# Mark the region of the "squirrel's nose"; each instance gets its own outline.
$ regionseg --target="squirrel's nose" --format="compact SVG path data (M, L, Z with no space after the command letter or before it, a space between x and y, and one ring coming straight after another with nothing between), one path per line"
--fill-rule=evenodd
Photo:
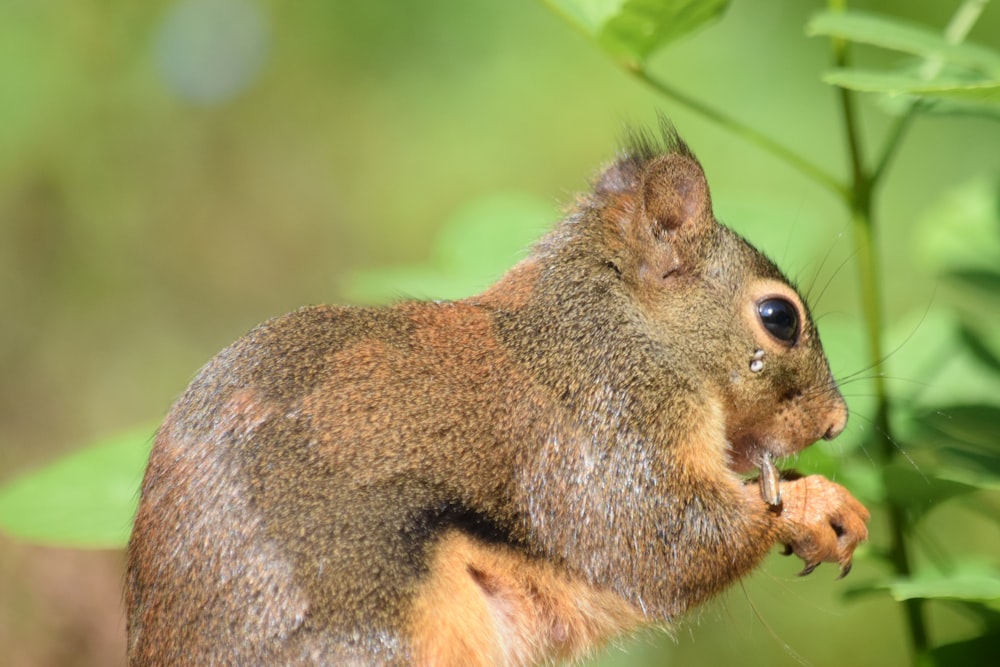
M823 437L824 440L831 440L837 437L845 429L848 418L848 412L846 404L842 398L838 399L836 407L831 412L830 418L831 422Z

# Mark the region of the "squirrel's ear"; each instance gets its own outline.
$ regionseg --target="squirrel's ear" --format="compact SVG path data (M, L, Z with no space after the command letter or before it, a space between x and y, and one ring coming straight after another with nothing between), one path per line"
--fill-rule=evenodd
M706 178L700 164L691 156L678 153L672 153L657 158L648 164L644 170L642 186L643 207L646 218L658 235L672 234L685 227L690 228L701 227L710 221L712 216L710 195Z

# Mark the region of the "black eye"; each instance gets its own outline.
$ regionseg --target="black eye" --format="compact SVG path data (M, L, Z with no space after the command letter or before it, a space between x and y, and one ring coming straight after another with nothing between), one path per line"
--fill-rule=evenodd
M759 303L757 309L761 322L770 334L782 342L794 344L799 332L799 321L798 312L795 306L787 300L780 298L770 298Z

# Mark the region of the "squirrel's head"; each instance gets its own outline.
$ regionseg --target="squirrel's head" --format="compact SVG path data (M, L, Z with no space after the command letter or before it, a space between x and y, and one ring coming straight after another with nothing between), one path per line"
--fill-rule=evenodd
M731 468L743 473L760 464L765 452L776 458L794 453L821 439L832 439L844 429L848 410L831 374L816 328L805 303L772 261L714 218L707 181L699 162L671 128L665 128L665 150L642 137L597 180L591 205L601 219L603 263L614 271L638 309L646 335L653 340L664 361L697 395L716 402L724 414Z

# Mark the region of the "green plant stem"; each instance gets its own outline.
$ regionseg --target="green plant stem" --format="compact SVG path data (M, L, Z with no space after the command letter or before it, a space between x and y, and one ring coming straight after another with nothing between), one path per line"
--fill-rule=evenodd
M873 186L881 181L882 176L895 154L905 133L909 128L919 109L920 102L914 101L903 115L898 118L890 131L889 135L876 166L872 170L870 178Z
M957 44L963 41L978 20L989 0L965 0L956 11L944 32L944 37L949 43Z
M877 402L873 443L885 470L898 454L889 421L889 400L883 372L881 286L876 249L872 200L873 192L911 119L913 108L897 123L874 170L870 172L866 169L861 147L859 127L852 91L837 87L851 166L851 183L846 201L849 205L857 251L861 296L867 327L869 354L875 378L875 391ZM912 572L907 547L909 524L904 508L890 499L887 503L889 536L888 556L897 575L908 577ZM913 664L917 664L929 645L922 598L912 598L903 602L905 616L910 635ZM843 40L835 38L832 42L835 65L840 68L848 66L848 44ZM847 0L829 0L831 8L844 10Z
M643 69L633 68L629 70L640 80L661 94L713 121L750 142L778 157L801 171L842 198L849 196L847 187L832 175L769 137L695 98L653 77Z

